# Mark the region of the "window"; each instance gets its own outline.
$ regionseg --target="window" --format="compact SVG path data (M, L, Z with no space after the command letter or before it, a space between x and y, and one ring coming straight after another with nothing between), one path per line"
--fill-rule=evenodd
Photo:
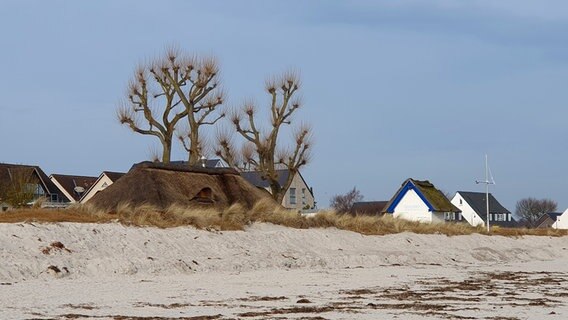
M56 194L51 194L51 202L58 202L58 195Z
M455 212L445 212L444 215L444 219L448 221L451 220L455 220Z
M290 188L290 204L296 204L296 188Z
M41 185L40 184L36 184L30 183L32 184L26 184L25 187L26 192L33 192L34 196L33 195L33 199L37 199L41 198L45 196L45 193Z
M302 188L302 205L306 205L306 189L304 188Z
M460 206L461 205L463 205L463 202L461 198L459 201Z
M204 203L212 203L214 202L213 198L212 189L207 187L202 189L198 192L198 194L191 200L196 200L197 202Z

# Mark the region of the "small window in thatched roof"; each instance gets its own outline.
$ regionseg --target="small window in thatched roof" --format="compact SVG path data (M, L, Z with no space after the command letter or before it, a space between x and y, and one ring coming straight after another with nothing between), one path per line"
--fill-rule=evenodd
M201 189L198 193L192 200L195 200L202 203L212 203L214 202L213 198L213 194L211 188L206 187L206 188Z

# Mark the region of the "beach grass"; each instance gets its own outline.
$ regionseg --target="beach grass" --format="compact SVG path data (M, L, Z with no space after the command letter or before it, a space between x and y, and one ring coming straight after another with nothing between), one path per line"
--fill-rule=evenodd
M119 205L115 212L108 213L97 209L87 204L71 206L65 209L50 209L30 208L7 211L0 214L0 223L12 223L27 222L50 223L68 222L79 223L120 223L125 225L143 227L149 226L163 228L167 228L183 226L192 226L199 229L226 231L231 230L243 230L248 226L256 222L269 223L297 229L322 228L334 228L351 231L367 235L384 235L405 232L411 232L419 234L442 234L450 236L476 234L489 234L484 227L473 227L465 223L422 223L393 218L389 215L379 216L339 214L331 210L322 211L312 216L304 216L297 212L274 206L270 201L260 201L252 209L247 210L239 204L235 204L221 211L211 208L170 206L167 210L161 211L149 205L133 206L127 203ZM528 235L543 236L563 236L568 235L568 230L547 229L508 228L492 227L490 234L515 237Z

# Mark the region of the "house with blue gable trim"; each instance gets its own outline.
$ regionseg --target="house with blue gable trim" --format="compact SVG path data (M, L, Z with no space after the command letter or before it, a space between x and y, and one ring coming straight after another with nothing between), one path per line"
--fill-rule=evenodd
M452 204L440 190L436 189L434 185L428 181L422 181L409 178L402 185L392 198L386 205L382 213L391 214L395 217L408 220L428 223L437 222L458 222L462 221L461 212L457 207Z

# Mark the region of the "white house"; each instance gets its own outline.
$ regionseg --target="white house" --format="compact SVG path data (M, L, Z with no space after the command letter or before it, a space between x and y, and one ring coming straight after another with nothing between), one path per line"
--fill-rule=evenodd
M451 201L452 204L461 210L462 217L472 226L485 226L487 215L486 194L482 192L473 192L457 191ZM490 192L489 194L489 221L490 225L505 227L516 227L517 223L512 216L511 212L502 206Z
M298 172L293 178L290 186L286 192L281 205L289 209L295 209L299 210L308 209L314 209L316 204L315 201L312 188L308 186L302 175ZM262 178L261 172L257 171L246 171L241 173L242 177L255 186L266 190L270 193L270 186L268 180ZM290 171L286 169L277 170L280 185L284 185L290 175Z
M124 173L116 172L104 171L86 192L85 192L80 200L80 203L85 203L90 199L97 193L112 184L117 180L124 175Z
M557 216L556 221L556 222L552 224L552 227L556 229L568 229L568 209L566 209L561 215Z
M455 221L457 222L461 220L460 210L453 205L445 196L442 192L435 188L433 184L428 181L422 181L411 179L407 179L393 197L386 205L383 213L391 214L396 218L428 223L435 222L445 222Z

